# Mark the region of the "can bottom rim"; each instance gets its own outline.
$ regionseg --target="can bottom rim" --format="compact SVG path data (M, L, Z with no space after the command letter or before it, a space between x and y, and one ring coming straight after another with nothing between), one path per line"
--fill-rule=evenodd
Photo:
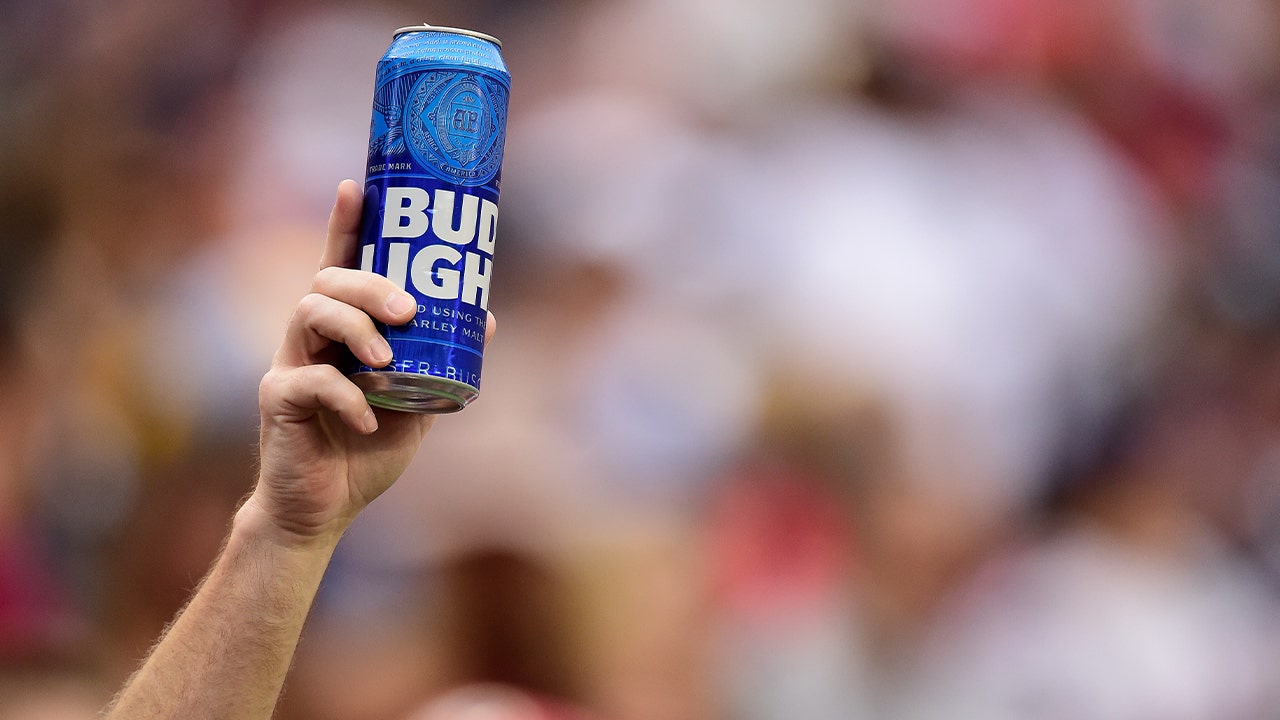
M478 389L464 383L428 375L387 371L353 373L349 379L363 391L369 403L376 407L397 411L430 414L446 414L460 411L478 396Z

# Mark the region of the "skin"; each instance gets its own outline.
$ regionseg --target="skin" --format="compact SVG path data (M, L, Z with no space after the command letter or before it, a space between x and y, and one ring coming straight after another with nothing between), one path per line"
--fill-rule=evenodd
M381 367L389 363L393 353L374 328L373 320L402 325L414 316L417 302L382 276L353 270L362 200L359 185L348 179L339 185L319 272L288 323L284 340L259 388L261 470L254 490L236 513L224 549L192 597L105 713L107 720L269 719L277 702L306 617L337 542L360 511L392 485L404 471L434 421L434 416L373 410L359 389L331 364L343 344L367 365ZM486 342L496 326L489 314Z

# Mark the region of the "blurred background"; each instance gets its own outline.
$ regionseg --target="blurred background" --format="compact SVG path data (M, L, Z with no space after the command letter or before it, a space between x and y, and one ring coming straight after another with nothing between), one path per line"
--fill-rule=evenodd
M0 0L0 720L85 720L96 716L203 575L254 477L257 383L317 265L336 182L363 172L375 65L396 27L429 21L498 35L514 78L492 304L502 328L487 354L481 400L438 424L408 474L363 516L340 547L307 628L278 716L283 719L598 718L605 720L1280 718L1280 2L1259 0L503 0L342 3L277 0Z

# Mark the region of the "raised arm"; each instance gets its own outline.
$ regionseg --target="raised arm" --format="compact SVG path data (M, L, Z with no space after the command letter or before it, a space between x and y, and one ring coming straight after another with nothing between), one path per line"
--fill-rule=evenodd
M435 418L431 416L372 410L359 390L332 365L344 344L369 366L382 367L392 359L390 349L376 331L371 317L390 324L406 323L415 313L414 299L379 275L348 269L354 258L361 203L360 187L348 180L339 185L321 269L289 321L283 342L260 386L260 472L254 491L236 513L224 549L193 596L107 711L108 720L268 719L273 712L307 614L337 542L356 515L401 476Z

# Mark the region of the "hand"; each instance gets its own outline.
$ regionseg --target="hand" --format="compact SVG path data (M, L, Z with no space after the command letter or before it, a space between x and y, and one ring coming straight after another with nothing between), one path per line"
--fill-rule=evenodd
M344 343L365 365L382 368L392 360L392 351L376 330L372 319L393 325L407 323L416 313L416 300L383 276L348 268L354 264L362 199L358 184L348 179L340 184L328 227L327 244L309 295L303 298L289 321L284 340L258 390L261 416L259 481L244 510L258 512L286 541L336 540L361 510L393 484L405 470L436 416L372 409L359 389L334 366ZM486 343L496 324L489 314Z

